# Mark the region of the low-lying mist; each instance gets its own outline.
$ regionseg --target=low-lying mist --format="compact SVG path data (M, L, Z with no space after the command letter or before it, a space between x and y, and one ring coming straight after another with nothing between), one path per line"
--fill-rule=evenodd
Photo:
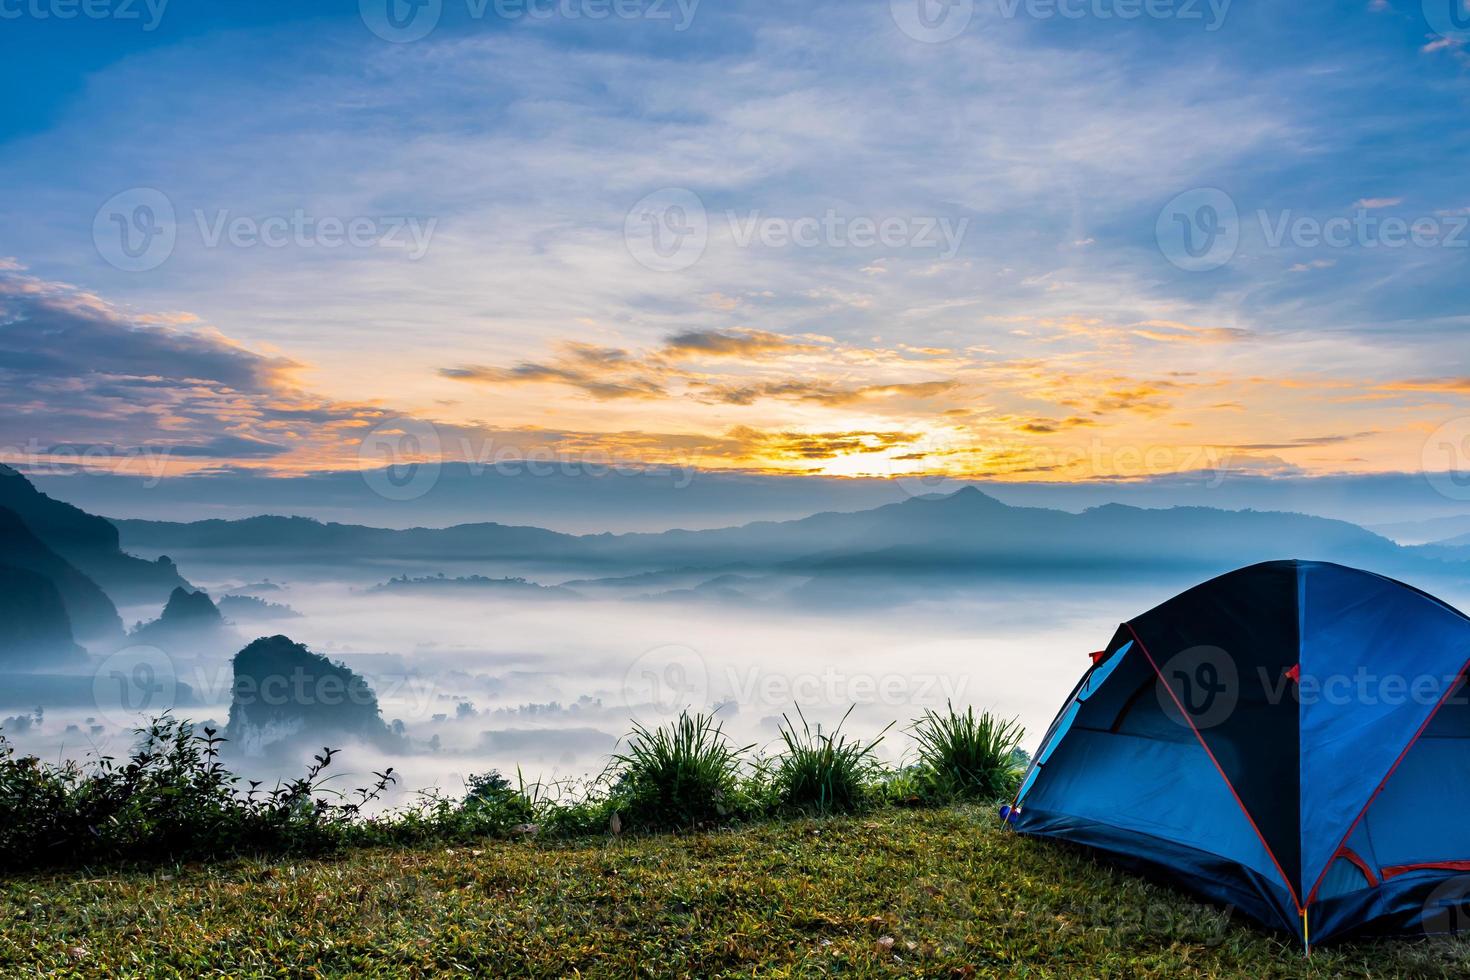
M300 615L254 619L233 625L240 646L258 636L281 633L363 675L377 695L384 720L404 737L397 750L366 744L346 745L334 767L343 790L390 764L401 776L392 803L431 787L458 794L467 775L493 769L534 782L558 782L595 776L633 721L654 726L686 708L716 712L739 745L772 746L783 713L831 726L853 705L845 730L868 736L897 721L882 747L888 759L900 758L911 743L900 729L927 708L970 703L1018 717L1037 738L1086 662L1085 653L1107 642L1118 620L1151 599L1141 592L1134 601L1012 594L940 606L917 603L870 613L858 604L839 614L696 599L522 599L449 590L443 595L393 594L342 582L289 580L282 576L268 595ZM124 753L131 743L130 729L164 708L223 729L229 713L232 677L228 656L181 648L153 654L104 658L97 677L77 688L95 698L52 699L37 722L26 704L7 705L5 731L23 751L50 758ZM269 782L293 773L320 745L300 744L269 758L229 758L240 775ZM176 704L145 691L169 672L191 692ZM212 583L213 595L229 594L231 582Z
M346 791L371 782L371 773L392 765L399 780L384 805L402 805L424 790L460 795L467 776L490 770L565 789L598 774L634 721L652 727L686 709L716 712L736 744L774 750L782 714L831 728L852 707L844 732L867 738L893 723L879 754L894 762L913 750L904 728L927 708L973 705L1021 720L1031 750L1095 650L1107 644L1118 624L1194 583L1190 580L1095 584L976 581L937 600L885 605L855 578L849 602L810 610L790 601L749 601L599 588L570 599L485 588L431 588L402 592L364 587L359 573L304 578L300 567L278 570L270 583L191 572L215 597L250 590L296 615L254 615L206 650L188 646L101 657L91 677L36 679L36 687L0 699L5 733L24 751L52 759L124 754L132 743L131 729L164 709L223 730L231 708L231 653L258 636L281 634L362 674L376 695L393 743L336 739L335 788ZM227 745L227 763L241 776L267 783L294 775L322 744L304 736L286 740L267 755L246 755ZM172 700L158 693L170 674L188 693ZM558 585L569 572L539 584Z

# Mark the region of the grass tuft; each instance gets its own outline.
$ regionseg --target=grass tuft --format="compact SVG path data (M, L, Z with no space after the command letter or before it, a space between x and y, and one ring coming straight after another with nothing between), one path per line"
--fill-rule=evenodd
M943 714L930 709L909 730L918 743L919 780L928 796L934 799L960 801L993 801L1008 796L1015 790L1021 771L1016 762L1016 754L1025 731L1016 720L1003 720L987 711L976 715L972 707L957 713L951 702Z
M842 727L852 712L851 706L833 731L825 734L819 725L814 732L797 705L801 728L799 732L786 715L779 732L786 749L776 766L774 779L777 796L781 804L788 808L824 814L852 812L861 808L870 795L867 791L882 771L873 754L891 724L871 742L864 744L841 734Z
M670 724L650 729L635 722L625 752L612 756L612 802L621 815L620 823L637 830L681 830L727 823L750 811L741 787L741 758L754 746L734 747L713 715L682 713Z

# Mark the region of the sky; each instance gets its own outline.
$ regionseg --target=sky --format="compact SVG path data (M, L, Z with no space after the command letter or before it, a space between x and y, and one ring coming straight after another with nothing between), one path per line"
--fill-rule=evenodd
M1047 481L1134 480L1228 468L1258 478L1470 470L1470 189L1465 186L1470 17L1461 0L1350 0L1285 4L1219 0L858 0L804 3L674 0L383 0L209 4L176 0L0 0L0 265L0 458L37 469L62 460L130 472L295 476L428 458L486 463L526 457L751 473Z

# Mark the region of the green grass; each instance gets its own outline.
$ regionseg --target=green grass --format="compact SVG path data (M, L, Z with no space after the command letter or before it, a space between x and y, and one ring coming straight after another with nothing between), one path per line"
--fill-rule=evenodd
M849 708L833 732L823 732L820 725L812 729L798 706L797 711L801 726L799 732L786 715L779 730L785 750L779 758L774 775L774 788L781 805L786 808L824 814L853 812L862 808L870 798L869 788L880 781L880 768L873 755L888 729L867 743L843 735L840 730L854 709Z
M920 777L930 797L944 800L990 800L1009 796L1022 773L1012 760L1024 736L1024 729L1014 720L1003 720L986 710L977 716L972 707L959 714L950 703L943 714L929 709L910 729L918 747Z
M1278 977L1463 976L1470 972L1470 945L1440 940L1323 948L1306 960L1294 945L1182 896L1095 862L1079 851L1002 831L989 807L930 810L886 809L858 817L792 820L704 834L354 850L339 858L231 862L129 872L72 873L0 879L0 976L378 975L605 976L789 976Z
M651 729L635 722L624 751L613 756L610 774L612 803L618 813L620 824L634 830L675 830L726 823L746 809L742 797L742 757L752 746L734 747L712 715L681 713L673 723Z

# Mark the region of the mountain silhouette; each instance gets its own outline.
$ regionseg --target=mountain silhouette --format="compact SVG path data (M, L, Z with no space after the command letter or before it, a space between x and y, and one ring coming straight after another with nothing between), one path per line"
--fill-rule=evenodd
M237 520L215 519L184 523L124 519L115 522L124 539L132 547L174 552L227 550L246 556L268 555L275 560L350 559L367 556L387 556L408 559L579 556L582 552L579 537L533 527L520 527L489 523L466 524L442 529L418 528L399 530L318 521L310 518L267 515Z
M479 575L448 577L441 573L434 576L411 577L406 574L372 587L369 592L382 593L433 595L453 592L470 593L506 594L522 598L579 598L575 592L564 587L540 585L519 577L492 578Z
M401 748L402 739L383 722L376 696L364 678L343 665L337 664L282 635L259 638L240 650L233 659L234 684L226 734L230 751L249 756L267 756L299 744L339 747L343 740L363 740L385 749Z
M201 625L208 626L221 625L223 621L221 614L206 592L200 591L190 591L181 587L173 590L163 610L158 622L174 625Z
M64 602L54 583L43 575L23 569L0 564L0 668L30 670L75 664L83 661L85 651L75 642Z
M0 463L0 506L12 510L36 536L52 550L89 577L115 601L127 604L162 603L172 589L188 585L168 558L149 561L124 553L120 548L118 531L109 521L41 493L24 475Z
M96 583L44 543L15 512L0 506L0 564L38 576L50 584L64 607L71 631L76 638L86 641L111 641L122 637L122 624L116 608L110 599Z
M125 540L137 547L184 547L212 551L216 559L233 555L289 561L295 557L368 562L395 559L568 561L656 570L690 566L777 565L830 573L842 569L930 567L949 570L1119 569L1125 572L1158 569L1234 567L1290 554L1401 571L1444 571L1444 562L1349 523L1293 513L1222 510L1198 507L1148 509L1112 504L1076 513L1045 508L1009 506L970 486L945 496L920 497L863 511L822 513L791 521L754 523L722 529L576 536L534 528L479 523L443 529L391 530L277 517L178 524L120 521Z
M299 618L301 614L286 604L270 602L253 595L239 594L226 594L218 601L217 608L221 614L226 614L235 621L262 620L289 618Z
M135 628L129 636L130 642L157 646L174 655L185 656L193 654L226 654L239 640L207 593L179 587L174 589L158 618Z

